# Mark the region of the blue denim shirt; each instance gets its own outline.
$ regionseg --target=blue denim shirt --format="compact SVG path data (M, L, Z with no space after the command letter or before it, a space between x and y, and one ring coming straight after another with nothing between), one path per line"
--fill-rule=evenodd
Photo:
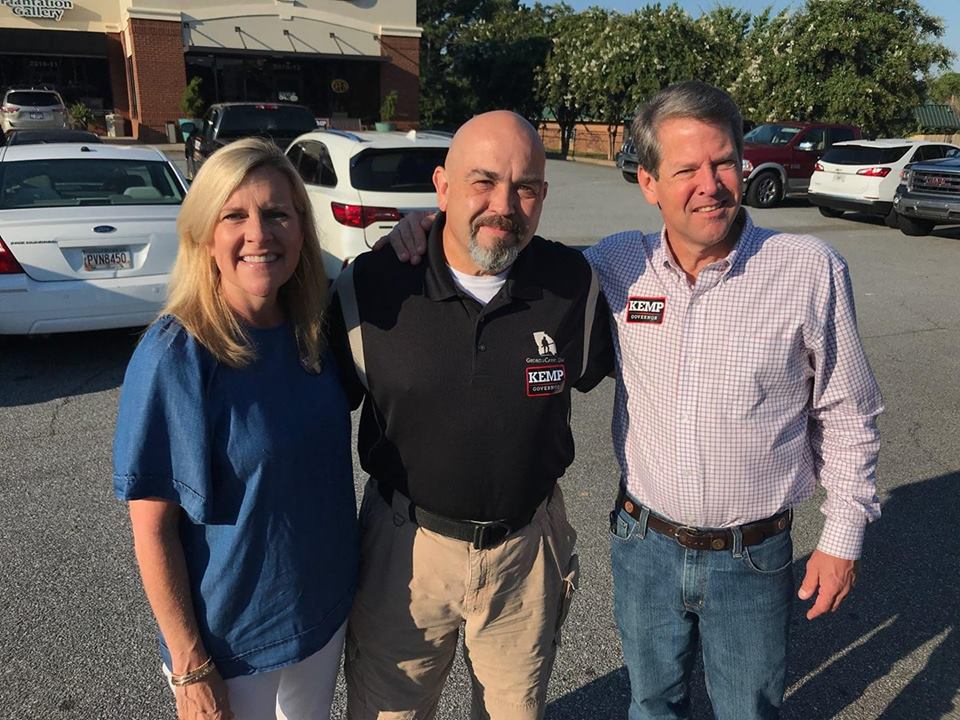
M221 674L227 678L275 669L299 661L322 648L348 616L357 578L358 540L350 447L350 414L332 357L327 357L321 375L308 374L301 366L294 336L288 325L268 330L247 329L258 351L258 359L242 370L221 365L172 317L163 317L148 330L130 361L122 390L114 444L114 488L119 499L165 498L181 505L180 535L186 560L194 608L201 635ZM161 652L169 668L169 653L161 637Z

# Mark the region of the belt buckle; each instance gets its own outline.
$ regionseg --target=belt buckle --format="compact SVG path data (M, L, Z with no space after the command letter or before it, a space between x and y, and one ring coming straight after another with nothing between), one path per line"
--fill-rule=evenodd
M694 539L699 537L702 533L698 528L689 526L678 526L673 533L675 539L681 546L688 547L693 547L693 543ZM690 545L684 542L683 538L686 538Z
M487 548L486 543L489 538L489 532L495 528L502 528L507 531L504 536L510 532L510 527L505 522L498 520L474 524L473 540L472 544L474 550L482 550Z

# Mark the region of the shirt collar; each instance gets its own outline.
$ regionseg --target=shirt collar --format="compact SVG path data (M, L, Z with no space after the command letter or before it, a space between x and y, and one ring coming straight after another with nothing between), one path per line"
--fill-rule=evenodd
M447 266L443 248L442 234L445 223L445 213L439 212L428 236L427 245L427 266L424 280L425 294L432 300L443 300L461 295ZM538 266L539 246L544 241L536 235L519 255L511 267L503 290L509 298L535 300L543 297L542 283L538 282L536 270Z

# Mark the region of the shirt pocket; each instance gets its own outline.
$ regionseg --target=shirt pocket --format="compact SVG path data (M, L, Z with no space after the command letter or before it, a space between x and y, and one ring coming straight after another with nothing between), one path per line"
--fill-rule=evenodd
M804 351L797 335L785 332L780 334L730 335L726 337L721 365L723 372L723 398L726 411L732 418L742 420L759 419L784 412L795 403L803 389L808 374L804 372Z

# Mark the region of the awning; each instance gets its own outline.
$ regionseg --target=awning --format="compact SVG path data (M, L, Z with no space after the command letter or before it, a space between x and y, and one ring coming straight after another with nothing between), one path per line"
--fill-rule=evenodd
M246 49L215 47L191 46L185 49L185 53L189 55L214 55L223 56L254 57L325 60L335 60L382 63L390 59L385 56L377 56L331 53L308 53L289 51L281 51L269 49Z
M938 104L925 104L914 109L914 115L921 129L929 131L955 131L960 130L960 118L951 106Z

